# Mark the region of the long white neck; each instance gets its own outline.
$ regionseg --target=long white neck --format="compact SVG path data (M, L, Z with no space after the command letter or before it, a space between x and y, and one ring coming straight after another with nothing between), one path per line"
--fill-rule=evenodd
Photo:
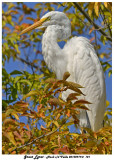
M59 32L56 26L48 26L43 35L42 42L42 52L44 56L44 59L50 70L51 68L55 73L58 79L62 79L63 77L64 72L66 71L66 67L65 64L67 64L67 59L66 59L62 49L59 46L57 42L57 41L61 35L60 34L60 29ZM64 64L63 62L64 60Z

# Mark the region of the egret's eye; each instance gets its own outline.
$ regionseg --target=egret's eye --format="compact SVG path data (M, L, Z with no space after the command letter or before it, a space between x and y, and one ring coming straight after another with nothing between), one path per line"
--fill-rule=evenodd
M51 20L51 16L50 15L47 19L47 21Z
M43 22L49 21L51 18L51 16L50 16L46 18L45 19Z

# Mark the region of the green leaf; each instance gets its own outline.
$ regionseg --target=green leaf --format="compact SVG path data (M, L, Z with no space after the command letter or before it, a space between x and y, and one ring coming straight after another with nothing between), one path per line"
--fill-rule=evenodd
M33 90L31 91L22 98L25 99L28 97L35 95L39 95L39 92L35 90Z
M23 74L21 71L15 70L11 72L10 75Z
M15 109L8 109L6 112L6 116L8 117L14 110Z
M14 45L16 50L17 50L17 53L21 53L20 52L18 48L18 45L16 44Z
M7 76L8 76L8 74L5 68L2 68L2 75Z
M26 79L19 80L20 83L27 83L30 87L32 85L30 81Z

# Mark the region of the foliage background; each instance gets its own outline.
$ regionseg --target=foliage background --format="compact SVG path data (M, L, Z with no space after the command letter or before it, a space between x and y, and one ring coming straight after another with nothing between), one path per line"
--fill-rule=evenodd
M111 61L111 57L112 49L111 45L112 37L112 2L95 2L65 3L29 3L17 2L19 3L3 2L2 23L2 77L2 93L3 97L2 106L2 120L3 118L2 134L3 154L57 154L61 153L72 154L111 154L111 100L111 76L112 72ZM71 100L75 99L82 94L80 90L81 86L66 81L68 73L65 74L62 81L56 80L53 72L49 71L43 59L41 51L41 42L42 32L39 31L35 32L34 31L20 37L19 34L23 29L39 19L45 13L52 10L57 10L65 12L71 21L72 29L72 36L77 36L79 35L87 37L94 46L103 67L106 79L107 93L108 97L107 106L104 118L104 128L95 133L86 127L87 133L79 134L78 128L78 113L77 108L87 109L85 105L88 101L77 101L73 106ZM68 88L73 89L75 88L76 94L68 96L67 103L58 97L58 95ZM59 43L60 47L64 47L65 41ZM73 84L76 87L72 87Z

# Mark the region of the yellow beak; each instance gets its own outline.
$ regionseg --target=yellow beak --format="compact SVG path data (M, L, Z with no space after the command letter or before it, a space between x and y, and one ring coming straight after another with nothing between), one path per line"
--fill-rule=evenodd
M46 18L48 17L44 18L40 20L37 22L36 22L22 31L20 34L21 35L28 32L29 31L30 31L36 28L41 26L43 23L44 22L48 19Z

